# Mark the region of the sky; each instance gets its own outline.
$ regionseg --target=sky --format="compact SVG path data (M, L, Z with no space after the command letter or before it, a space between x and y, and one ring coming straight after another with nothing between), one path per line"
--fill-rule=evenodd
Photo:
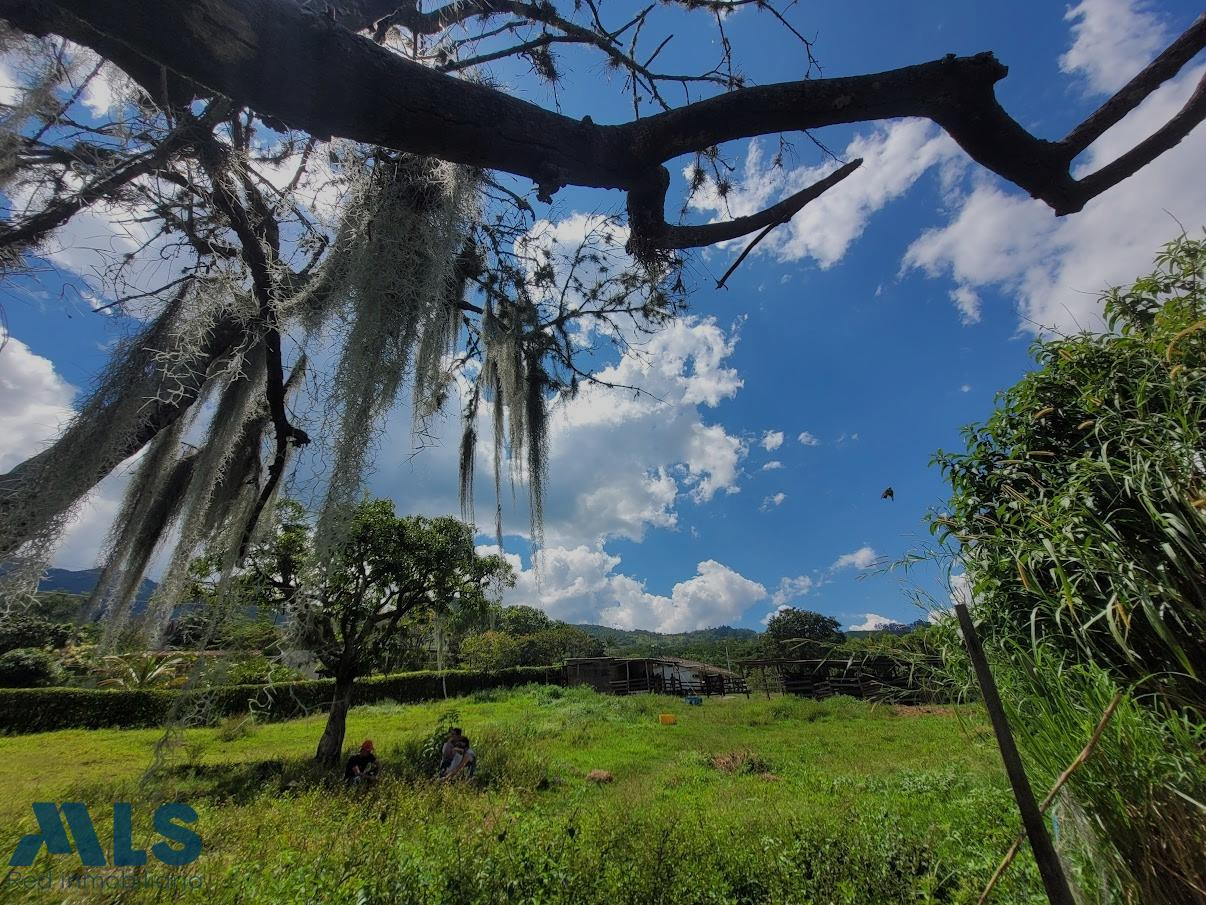
M832 616L848 629L923 618L913 592L948 599L939 570L889 568L928 543L925 512L941 508L947 490L931 458L938 449L959 449L961 427L989 417L995 396L1030 368L1029 346L1040 333L1099 326L1098 292L1147 272L1161 242L1206 225L1206 127L1199 126L1179 147L1066 219L975 165L934 125L917 119L825 129L816 136L840 158L863 157L862 168L769 236L720 290L712 288L743 245L718 247L692 256L689 312L629 353L598 362L604 377L647 390L644 396L592 387L553 406L544 548L536 564L529 551L522 492L505 506L505 549L519 576L504 602L537 605L557 619L678 632L724 624L760 629L779 606L799 606ZM861 73L991 49L1010 71L996 89L1003 106L1037 135L1057 140L1141 68L1201 11L1192 1L1086 0L1071 7L1049 2L811 4L793 9L790 21L812 38L826 76ZM8 341L0 354L0 473L46 445L131 319L92 311L104 296L94 277L98 255L124 251L131 239L107 210L91 210L65 229L37 273L0 284ZM391 415L367 489L394 498L401 513L457 514L457 424L454 413L419 444L404 405ZM753 213L835 168L806 137L797 136L784 168L772 169L773 138L725 147L737 170L727 201L706 190L692 201L691 223ZM626 120L632 109L599 64L570 56L555 97L514 64L494 72L501 84L531 100L604 123ZM725 18L743 72L756 84L800 78L804 52L773 21L749 7ZM1203 56L1084 153L1076 165L1089 172L1133 145L1184 103L1206 67ZM88 569L119 503L124 475L102 481L69 530L54 564ZM545 229L566 243L587 231L593 216L622 210L618 193L568 189L536 208ZM698 67L715 36L699 16L679 21L660 61L666 69ZM491 526L493 502L487 466L477 489L479 525ZM670 211L683 200L685 160L675 164Z

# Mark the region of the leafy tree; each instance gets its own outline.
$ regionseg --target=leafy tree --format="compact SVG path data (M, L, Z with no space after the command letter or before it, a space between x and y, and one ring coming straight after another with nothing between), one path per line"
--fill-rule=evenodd
M33 648L18 648L0 654L0 687L21 688L47 687L57 685L61 682L62 676L53 654L45 650Z
M467 668L486 671L494 671L517 665L519 661L520 651L519 641L504 631L489 630L485 632L470 635L461 642L460 649L461 661Z
M931 528L944 544L954 545L970 588L971 609L1029 764L1054 777L1072 762L1115 693L1122 698L1096 752L1065 786L1093 839L1086 857L1111 889L1098 891L1099 897L1158 903L1191 902L1206 885L1200 853L1206 846L1200 807L1206 796L1202 741L1206 731L1206 464L1206 242L1181 237L1159 253L1156 272L1103 296L1109 332L1042 339L1033 348L1038 367L1002 395L988 421L965 429L966 451L936 455L953 489L946 511L933 514Z
M513 581L513 572L504 557L476 553L473 527L453 518L398 517L390 500L362 502L349 513L346 538L296 606L303 642L335 680L334 700L315 756L321 763L334 764L340 756L354 680L376 668L396 633L406 630L409 619L426 614L485 608L492 588Z
M56 624L39 617L23 613L12 613L0 623L0 653L23 648L61 648L75 636L74 626L67 624Z
M844 637L840 631L840 624L836 619L811 611L794 608L786 608L778 611L768 620L766 635L773 649L784 654L789 653L790 645L786 642L804 640L827 644L841 642Z
M499 614L499 629L514 636L529 635L549 629L554 623L543 611L531 606L521 605L502 607Z
M70 593L66 591L55 590L51 591L38 592L28 610L31 615L35 615L53 623L79 623L87 602L86 595Z

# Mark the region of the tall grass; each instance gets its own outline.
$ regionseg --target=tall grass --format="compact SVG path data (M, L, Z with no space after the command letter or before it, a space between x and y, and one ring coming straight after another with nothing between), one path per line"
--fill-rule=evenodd
M1090 901L1164 903L1206 902L1206 644L1206 243L1182 237L1159 253L1156 272L1103 296L1111 332L1041 340L1034 349L1039 367L1001 396L989 422L966 429L966 452L936 456L953 487L949 511L934 516L931 527L943 542L955 542L971 587L974 614L1033 779L1050 781L1073 761L1115 693L1124 696L1092 758L1071 778L1060 804L1061 849L1074 865L1082 896ZM949 662L957 674L965 661L956 653Z

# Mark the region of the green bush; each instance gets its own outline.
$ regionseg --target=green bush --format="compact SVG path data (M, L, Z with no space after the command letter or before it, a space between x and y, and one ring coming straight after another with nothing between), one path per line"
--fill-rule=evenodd
M26 689L41 688L58 684L62 679L62 674L58 667L55 656L47 651L34 648L18 648L0 655L0 687Z
M27 688L0 689L0 725L7 733L16 734L71 728L135 728L164 724L180 692L156 689L138 690ZM490 673L463 671L427 671L358 679L353 689L353 706L392 700L404 703L438 699L469 694L486 688L511 687L531 683L558 684L563 680L560 668L522 667ZM260 722L288 719L326 711L333 695L334 683L331 679L285 683L270 686L250 685L209 688L187 693L198 701L213 722L230 715L252 712Z
M73 637L74 629L73 625L53 623L43 618L25 613L9 614L0 626L0 653L29 648L61 648Z

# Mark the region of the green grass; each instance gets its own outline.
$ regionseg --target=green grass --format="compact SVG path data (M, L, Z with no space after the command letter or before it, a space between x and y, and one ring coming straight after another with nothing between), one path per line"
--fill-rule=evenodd
M153 795L185 800L197 808L205 852L189 870L204 877L206 891L165 894L146 889L121 894L120 901L485 903L952 902L974 901L1011 838L1017 821L997 758L978 716L898 715L890 708L846 699L708 699L701 708L663 697L610 698L586 690L533 687L427 704L357 707L349 717L348 744L374 738L387 776L366 794L323 779L308 763L322 725L320 717L255 727L246 737L223 742L214 728L188 731L169 776ZM31 801L80 799L89 805L103 841L110 831L103 815L114 800L140 801L139 781L160 732L105 730L0 738L0 851L10 852L19 835L34 830ZM413 754L450 706L480 752L479 776L473 785L441 786L417 775ZM997 902L1042 902L1033 866L1027 856L1011 869ZM13 889L0 894L21 901L112 901L114 892ZM79 868L75 856L43 856L23 877ZM150 803L136 804L136 839L150 840ZM612 773L615 781L599 787L584 778L594 768ZM154 861L144 874L153 881L173 874ZM726 754L737 768L729 771L713 761ZM662 712L676 714L677 725L660 725Z

